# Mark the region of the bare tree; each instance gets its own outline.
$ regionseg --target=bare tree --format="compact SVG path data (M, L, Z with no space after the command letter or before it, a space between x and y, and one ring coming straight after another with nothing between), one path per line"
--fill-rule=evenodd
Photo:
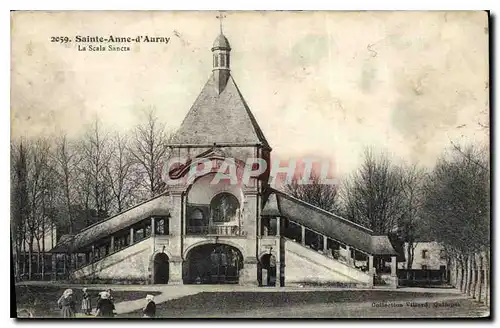
M112 139L112 143L113 147L111 151L111 157L109 162L106 166L106 176L114 198L117 212L119 212L132 205L137 188L140 182L140 178L136 169L136 165L134 165L133 156L130 151L129 144L129 139L127 136L116 133Z
M112 193L106 174L106 168L111 158L111 153L109 145L109 135L103 130L99 119L95 119L88 127L79 145L81 159L79 167L80 187L80 195L82 196L86 212L89 213L93 212L97 218L104 218L108 216L111 207L112 197Z
M454 145L450 153L441 157L425 184L425 222L434 238L444 244L460 265L460 289L469 294L473 291L471 284L472 275L473 259L476 253L488 251L490 246L489 236L490 232L490 212L489 201L490 197L489 184L489 165L487 152L480 148L471 146L458 148Z
M323 184L319 176L313 174L310 179L310 183L306 184L302 184L298 178L294 178L290 184L283 185L284 191L288 193L294 197L302 200L329 212L339 212L338 197L338 189L336 185L328 184Z
M420 238L426 232L422 228L422 218L421 220L424 197L423 188L423 184L425 180L425 171L416 165L412 165L410 166L403 166L401 173L401 192L403 197L402 201L401 216L398 223L399 230L401 238L408 244L406 257L407 263L407 269L411 269L412 267L414 256L414 252Z
M58 181L59 188L61 189L62 203L64 222L67 227L70 234L74 233L75 214L72 206L76 201L76 180L78 173L78 165L81 158L79 158L74 144L70 142L66 135L62 134L55 141L54 163Z
M360 169L351 176L350 179L344 181L342 192L342 197L344 208L343 213L345 217L353 221L370 228L376 233L385 234L396 230L398 222L402 215L402 209L404 201L402 194L402 188L401 169L390 162L389 158L383 154L376 156L371 149L366 149L364 155L364 161Z
M165 185L162 180L162 166L168 150L168 145L171 135L166 132L165 124L161 123L155 113L155 109L151 109L145 112L145 121L135 127L133 137L131 148L131 152L137 164L139 165L140 171L144 178L143 179L142 187L148 191L149 197L153 197L161 193L165 190Z
M11 234L13 241L13 251L15 276L18 281L21 275L25 270L24 265L25 261L21 262L23 250L26 244L26 222L29 211L29 203L27 185L27 151L26 147L23 143L23 139L11 144Z
M33 271L32 263L35 240L37 244L37 265L40 269L41 249L40 240L44 235L45 222L48 220L45 215L44 204L46 200L46 192L49 187L47 183L52 172L49 162L50 156L50 145L47 140L40 138L27 145L27 192L30 210L27 217L26 224L26 230L27 236L26 240L28 248L28 278L31 279Z

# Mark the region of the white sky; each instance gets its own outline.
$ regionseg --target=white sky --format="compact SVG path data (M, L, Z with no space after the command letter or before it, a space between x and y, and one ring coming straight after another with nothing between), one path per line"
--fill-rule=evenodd
M357 13L341 12L295 13L229 13L224 22L224 31L232 46L232 74L273 149L273 156L288 157L312 156L331 158L340 174L352 171L359 165L363 148L369 146L386 150L396 157L430 166L450 140L476 142L488 140L487 132L478 123L487 124L489 112L488 97L488 45L487 16L485 12L397 12ZM12 65L11 122L12 136L50 134L64 129L69 135L79 135L84 124L98 114L105 124L115 129L126 129L136 124L141 110L152 106L171 129L177 128L210 75L212 62L210 49L219 29L216 12L141 12L77 12L71 13L15 13L12 23ZM144 44L133 46L131 52L116 53L78 52L74 43L68 46L48 42L51 36L110 36L150 35L172 37L168 45Z

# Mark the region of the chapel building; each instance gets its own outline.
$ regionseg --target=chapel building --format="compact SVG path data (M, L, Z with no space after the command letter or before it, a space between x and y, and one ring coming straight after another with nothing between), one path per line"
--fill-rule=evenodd
M210 183L216 174L213 170L191 181L185 177L200 159L212 161L214 170L227 158L234 159L235 165L240 171L248 158L261 158L271 165L271 148L231 74L231 45L222 32L215 40L212 47L213 61L212 73L181 125L172 144L171 155L187 159L186 164L177 166L168 173L171 179L179 179L180 183L171 186L162 194L84 229L69 240L61 241L53 250L54 280L61 276L73 281L92 282L113 282L159 284L204 284L227 283L275 286L314 283L371 286L380 278L393 286L397 285L396 268L398 255L387 236L376 235L369 229L269 187L269 170L245 183Z

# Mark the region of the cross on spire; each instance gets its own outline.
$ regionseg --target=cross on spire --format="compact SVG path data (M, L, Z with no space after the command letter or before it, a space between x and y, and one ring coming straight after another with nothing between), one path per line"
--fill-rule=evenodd
M217 20L218 18L220 22L220 33L223 34L223 27L222 29L223 23L223 19L227 17L221 12L218 13L220 14L216 16Z

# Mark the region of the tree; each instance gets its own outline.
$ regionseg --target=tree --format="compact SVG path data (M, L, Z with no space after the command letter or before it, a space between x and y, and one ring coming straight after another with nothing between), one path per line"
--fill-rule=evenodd
M323 184L319 176L313 174L308 184L301 184L298 178L294 178L290 184L284 185L284 190L290 195L329 212L339 212L338 197L338 190L336 185L328 184Z
M401 172L401 190L403 198L402 201L402 210L398 225L401 239L407 243L406 257L407 263L407 269L411 269L412 267L414 256L414 252L419 239L425 234L422 225L422 210L424 198L423 189L423 185L425 177L425 171L416 165L412 165L410 166L403 166Z
M168 144L171 139L171 135L166 132L165 125L159 121L153 108L145 112L145 121L134 128L133 138L131 148L131 152L136 162L143 177L142 187L147 190L149 197L153 197L165 191L165 184L162 180L162 168L165 158L168 154Z
M111 154L108 134L101 127L100 121L97 117L88 127L79 145L80 157L81 155L79 168L80 196L83 201L86 212L91 213L93 210L98 218L103 218L108 217L110 211L113 195L106 174L106 168L111 159Z
M129 139L124 135L117 133L112 137L112 145L114 146L111 151L111 157L109 162L106 166L106 176L113 195L117 211L119 212L132 205L137 188L140 182L140 177L136 169L137 165L134 165L133 156L130 151L129 144Z
M488 252L490 248L490 216L489 165L487 153L484 149L472 145L464 147L453 144L451 151L441 157L425 184L425 198L424 207L426 224L434 239L442 243L460 266L460 280L458 284L462 290L469 294L474 293L474 284L471 288L471 279L475 280L471 271L475 264L475 254Z
M29 211L26 220L26 240L28 247L28 278L31 279L33 271L32 267L34 246L35 240L37 243L37 262L38 268L40 268L41 246L40 241L44 234L45 224L47 221L45 210L45 205L47 194L47 189L55 187L47 182L51 180L50 175L53 174L50 164L50 145L47 139L41 138L27 144L27 191L29 206Z
M62 201L61 202L63 213L62 217L64 226L66 226L70 234L74 233L75 225L75 214L72 208L75 201L76 195L78 168L79 161L82 159L78 157L77 149L74 144L70 142L64 133L55 140L54 165L59 187L61 190Z
M401 169L390 162L389 158L385 154L375 155L371 149L366 149L364 155L364 161L360 168L347 180L345 180L342 189L343 213L346 218L372 229L376 234L386 234L393 232L397 229L397 224L403 213L402 209L404 201L402 194L402 176Z
M24 274L24 265L25 261L21 262L22 257L20 255L24 249L26 238L26 222L29 211L29 204L27 186L27 150L21 139L20 141L11 143L11 235L13 239L14 270L16 279L20 280L21 270Z

